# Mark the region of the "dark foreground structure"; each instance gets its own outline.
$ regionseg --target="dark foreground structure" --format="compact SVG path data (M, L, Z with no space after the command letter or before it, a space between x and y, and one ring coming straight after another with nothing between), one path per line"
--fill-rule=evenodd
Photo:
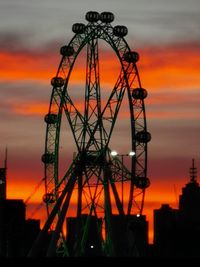
M155 256L160 257L198 258L200 258L200 187L197 181L196 173L196 169L194 166L194 161L193 159L192 166L190 169L190 181L185 186L182 190L182 193L179 198L179 209L173 209L167 204L163 204L160 209L154 211L154 238Z
M0 257L22 257L26 256L29 250L30 249L35 238L39 234L40 228L40 221L31 219L25 220L25 205L23 200L8 199L0 199Z
M167 204L163 204L160 209L154 210L154 245L148 245L148 223L144 215L131 215L122 216L113 214L111 218L113 247L116 252L115 258L127 258L127 256L139 259L191 259L200 259L200 187L196 175L196 169L193 163L190 169L190 181L183 187L182 192L179 198L179 209L173 209ZM6 199L6 192L2 192L0 200L0 258L23 258L27 256L33 244L40 232L40 221L31 219L26 220L26 206L22 199ZM88 258L103 259L108 258L105 253L106 249L102 247L103 234L103 223L102 219L98 219L94 216L90 216L83 214L81 218L73 217L67 218L66 223L66 243L69 249L68 258L75 259L79 258L84 259ZM53 233L49 232L45 238L44 245L38 257L46 258L46 253L48 249L48 245ZM83 229L85 238L81 240L86 243L77 243L77 235L83 236ZM85 226L87 226L87 231L85 231Z
M5 164L4 167L0 168L0 257L7 258L25 257L30 249L36 236L40 233L40 220L30 219L26 220L26 206L23 200L19 199L7 199L7 174L7 148L6 150Z

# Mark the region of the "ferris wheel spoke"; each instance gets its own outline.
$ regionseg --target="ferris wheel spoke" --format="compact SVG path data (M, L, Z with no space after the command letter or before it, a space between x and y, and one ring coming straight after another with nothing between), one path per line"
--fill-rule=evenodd
M58 221L56 227L56 228L52 236L52 238L47 251L47 257L49 256L51 257L56 254L56 247L60 234L65 217L69 206L69 204L71 197L72 193L76 180L73 178L69 188L68 193L64 201L64 203L62 207L61 212L60 211Z
M118 192L116 188L115 184L111 178L110 179L110 183L114 197L116 205L120 215L123 215L121 216L125 215L123 208L123 206L121 200L120 200Z
M125 90L127 89L127 85L124 80L124 73L122 70L116 84L113 90L110 95L109 99L99 117L102 119L97 121L99 122L93 130L92 135L91 133L91 138L88 143L87 148L88 148L90 143L93 139L100 123L102 124L102 131L104 134L105 145L106 147L109 143L115 124L120 107L124 96ZM110 122L110 129L106 129L106 127L104 127L104 122ZM130 73L129 72L128 77L132 74Z
M126 88L120 87L120 89L116 88L114 88L113 92L112 92L108 102L106 105L106 106L102 112L99 116L99 119L92 132L90 136L90 138L87 144L86 149L88 149L93 141L95 136L95 134L98 130L98 127L101 127L102 134L104 135L103 142L104 140L104 146L107 146L109 142L115 123L124 94ZM110 122L110 129L105 129L108 127L104 127L104 122ZM104 115L108 109L109 113L109 114ZM116 98L114 99L113 100L114 94ZM114 109L113 107L114 105Z

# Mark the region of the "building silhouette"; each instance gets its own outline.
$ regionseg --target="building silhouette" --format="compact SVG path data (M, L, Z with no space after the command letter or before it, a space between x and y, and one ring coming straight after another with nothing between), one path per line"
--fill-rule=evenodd
M112 229L111 236L110 236L112 244L109 243L109 246L112 246L112 255L108 255L110 256L119 257L143 257L146 255L148 246L148 223L146 220L146 216L142 215L124 215L112 214L110 224L111 222ZM71 256L108 256L107 252L106 245L109 241L108 239L103 250L102 243L103 239L102 234L102 226L103 222L102 218L98 218L84 214L81 218L73 217L67 218L67 243L70 255Z
M179 209L173 209L167 204L163 204L160 209L154 211L154 242L155 254L159 257L179 257L188 258L186 257L199 258L200 256L200 187L197 181L197 171L194 165L194 158L192 161L192 166L190 169L190 180L182 189L182 193L179 197Z
M24 234L23 234L25 223L25 205L23 201L24 200L4 199L0 199L0 256L9 257L23 256L24 254L24 242L23 238Z
M24 231L25 231L24 241L24 245L25 249L24 250L24 255L27 256L31 248L34 241L39 234L40 232L40 220L36 219L28 219L26 220L25 221L25 227Z
M123 216L119 215L112 215L111 220L111 221L113 232L112 231L113 237L113 245L115 252L116 255L121 257L125 257L129 256L134 257L144 257L146 254L148 243L148 223L145 215L141 215L139 214L137 215L127 215Z
M71 217L67 218L67 240L66 238L68 248L69 250L70 256L75 256L79 255L84 256L101 256L103 255L102 248L101 246L103 237L102 236L102 219L98 219L94 216L88 216L87 214L83 214L80 218L76 217ZM80 240L77 242L75 241Z
M26 256L29 250L32 245L33 241L40 231L40 220L36 220L30 219L26 220L26 205L22 199L7 199L6 194L7 169L7 152L6 150L5 164L3 168L0 168L0 229L0 257L22 257Z

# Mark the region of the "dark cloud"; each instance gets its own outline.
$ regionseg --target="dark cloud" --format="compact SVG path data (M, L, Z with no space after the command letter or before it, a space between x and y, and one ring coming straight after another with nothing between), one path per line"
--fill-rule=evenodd
M62 45L63 39L58 40L54 40L38 41L36 44L31 40L37 37L37 33L30 33L25 31L19 32L21 31L13 31L10 30L6 31L0 32L0 51L12 54L25 54L31 56L37 56L44 57L44 61L48 55L54 55L59 53L59 50Z
M27 102L25 103L43 102L47 102L49 99L52 87L51 88L50 82L47 81L47 84L41 83L40 81L36 82L28 81L8 81L6 82L0 82L0 89L1 87L0 94L0 100L1 104L5 106L5 102L11 102L9 103L15 102L21 104Z
M189 89L186 91L179 90L173 91L168 91L164 90L160 92L149 92L149 97L146 101L146 103L149 113L158 111L170 113L173 115L172 119L177 118L176 114L176 112L179 118L181 117L179 116L184 117L187 112L188 116L190 112L197 111L196 116L200 115L198 112L199 105L200 101L200 92L199 90L191 89L187 88ZM182 116L181 115L182 112Z
M154 27L158 27L162 33L167 35L170 34L172 39L173 38L178 41L182 40L186 42L189 40L200 40L199 32L200 18L199 10L197 10L187 11L174 9L173 11L161 11L160 13L154 14L153 13L152 20Z
M20 34L18 31L18 33L14 32L9 32L5 31L7 32L0 32L0 51L6 51L12 53L12 52L28 50L27 47L28 43L26 41L29 36L29 34L27 33Z
M199 5L196 0L191 1L189 6L188 1L159 1L155 0L150 2L148 1L140 1L140 4L135 7L135 11L131 14L127 12L123 14L124 19L129 27L129 33L135 40L136 44L141 42L148 43L148 45L152 43L154 44L163 45L167 43L185 42L193 40L194 41L199 41L200 39L199 31L200 19L200 12Z

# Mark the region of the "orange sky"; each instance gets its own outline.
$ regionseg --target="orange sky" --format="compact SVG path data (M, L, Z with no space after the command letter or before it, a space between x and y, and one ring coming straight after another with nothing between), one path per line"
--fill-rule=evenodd
M166 87L169 91L170 89L177 90L182 90L189 87L197 89L200 81L199 74L200 59L199 54L199 50L192 42L191 44L181 45L170 45L163 48L154 47L146 48L140 48L138 52L141 54L138 64L140 71L140 75L142 79L142 83L152 90L158 90L162 87ZM58 55L54 53L52 54L46 53L36 54L29 52L12 53L0 51L0 80L4 81L9 80L9 82L20 80L20 81L27 80L37 80L37 82L43 82L48 83L56 71L56 63L58 66ZM117 62L114 53L109 53L104 51L102 55L103 64L101 70L102 81L104 84L109 83L113 84L113 76L115 77L118 73L119 68L115 66ZM85 72L84 63L83 61L73 72L73 79L76 84L82 81L84 70Z
M157 185L155 185L146 190L144 212L149 223L149 240L152 244L153 238L153 209L157 209L160 208L161 204L166 203L170 204L172 208L178 208L178 198L181 192L180 188L184 185L182 184L176 185L176 187L172 186L172 188L167 187L168 183L165 184L161 183ZM28 218L41 219L41 226L43 225L46 218L46 212L44 203L41 201L44 191L43 184L35 191L36 184L30 183L18 182L20 183L12 183L8 184L8 191L7 198L22 199L25 201L30 197L30 199L27 203L27 208L26 217ZM74 206L76 203L76 198L72 198L71 202ZM124 203L127 203L128 197L125 193L124 199ZM68 213L71 217L75 214L71 215L72 211ZM160 190L162 190L162 194L160 194Z
M162 48L156 47L143 47L139 49L140 59L138 66L143 86L148 90L149 96L146 101L147 113L148 120L156 124L160 120L169 120L177 119L194 121L200 118L200 114L194 109L187 110L181 108L188 103L188 98L196 104L196 94L200 101L200 95L198 94L200 85L200 53L198 48L193 43L184 45L167 45ZM39 86L44 86L51 90L50 81L55 74L60 58L60 56L54 52L45 54L45 51L35 54L29 51L25 52L16 53L0 51L0 82L14 84L20 82L34 81ZM34 180L34 176L39 181L43 175L41 171L42 167L40 166L39 170L33 168L32 170L24 166L25 170L15 170L15 163L13 163L13 169L9 170L8 198L21 198L25 200L30 195L37 183ZM153 225L152 216L152 209L160 207L161 203L170 203L174 208L177 204L175 200L173 186L169 187L169 181L163 180L154 184L146 191L145 212L150 223L150 240L152 243L152 229ZM44 98L36 101L30 99L26 101L21 100L20 104L16 101L9 101L9 111L16 116L35 118L36 117L43 121L43 117L48 112L49 98ZM113 53L103 52L102 57L106 62L101 67L102 86L106 88L110 86L112 88L114 80L112 77L117 77L119 68L115 67L117 62ZM84 68L80 61L73 71L71 83L74 86L78 85L82 80ZM40 190L31 198L30 207L40 203L45 188L40 186ZM177 185L177 194L180 193L183 182L178 180ZM44 218L44 208L42 216L39 212L33 216L40 218ZM179 110L168 108L169 103L175 107L180 106ZM170 177L170 181L177 181L178 175L174 177ZM127 118L128 112L123 112L122 117ZM30 216L31 212L27 205L27 216ZM184 170L185 175L184 180L188 176L188 172ZM44 148L41 146L38 156ZM82 101L78 100L76 105ZM166 108L165 111L159 107ZM170 93L162 96L166 92ZM34 170L34 175L30 172ZM45 133L43 132L42 140Z
M154 105L158 104L165 105L177 102L176 93L181 91L186 90L182 95L180 101L187 102L187 97L186 92L189 93L199 89L200 79L199 73L200 65L199 49L195 48L193 43L180 46L169 45L161 49L156 47L146 48L140 48L139 53L141 54L138 66L143 86L148 90L150 96L146 101L148 105ZM60 57L55 52L49 55L49 51L46 55L45 53L35 54L30 52L10 53L0 51L0 81L5 82L14 83L18 81L35 81L40 84L49 84L50 88L50 81L56 72L56 66ZM119 73L119 66L116 67L117 63L117 60L113 52L109 54L109 51L104 51L101 57L104 62L101 67L101 83L103 88L111 89L115 82L115 77L117 77ZM13 103L10 107L15 113L31 115L41 115L45 114L48 108L48 99L45 99L44 102L38 103L21 103L20 107L17 103ZM83 81L85 71L84 62L77 62L80 64L76 64L71 76L70 83L77 85ZM160 92L160 88L169 92L173 91L173 95L165 95L165 98L159 97L151 97L154 92ZM162 114L162 109L157 116L172 116L177 111L168 111L172 114ZM147 115L151 118L156 116L153 111Z

